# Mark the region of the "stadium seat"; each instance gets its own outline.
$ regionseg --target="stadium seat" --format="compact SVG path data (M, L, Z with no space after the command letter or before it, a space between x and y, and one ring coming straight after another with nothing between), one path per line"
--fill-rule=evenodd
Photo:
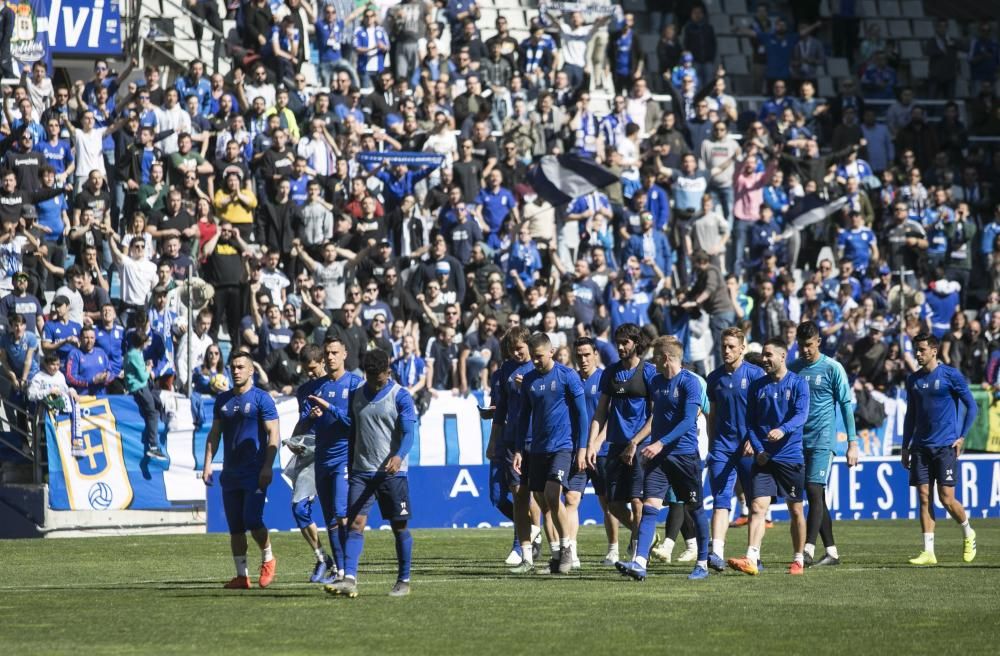
M849 76L851 75L848 61L844 58L828 58L826 64L827 74L836 79Z
M728 14L746 14L750 13L748 9L746 0L725 0L725 9Z
M911 37L912 33L910 25L910 21L897 19L888 21L888 31L885 35L893 40L906 39Z
M477 22L479 26L489 26L491 27L495 25L495 21L498 14L498 10L493 8L480 8L481 15L480 18Z
M741 54L740 39L736 37L721 36L717 39L718 45L718 52L721 56Z
M879 15L886 18L896 18L902 16L900 4L897 0L878 0L878 7Z
M492 4L498 9L502 9L513 8L520 9L522 5L518 0L493 0ZM505 10L503 13L507 13Z
M833 78L827 75L818 77L818 87L817 92L820 97L829 98L837 95L834 86Z
M645 12L647 9L647 3L642 0L622 0L621 4L624 11L633 12Z
M922 85L928 76L929 72L929 64L927 59L920 58L922 59L914 59L910 60L910 68L911 82L916 86Z
M655 54L657 44L659 40L659 36L655 34L641 33L637 36L639 37L640 49L645 53L651 53Z
M899 46L899 53L902 59L913 59L923 57L923 50L921 42L913 40L901 40Z
M723 61L728 75L749 75L750 72L746 55L737 54L735 55L724 56Z
M879 15L878 9L875 0L862 0L860 4L860 16L867 18L875 17Z
M883 37L887 37L888 23L885 19L877 18L869 18L864 21L864 30L866 33L868 25L874 24L878 25L880 29L880 33Z
M965 98L970 97L968 81L964 78L958 77L955 81L955 85L954 98Z
M730 15L726 14L717 13L709 16L709 20L717 36L732 34L733 33L733 29Z
M933 20L925 19L912 20L912 33L915 38L924 39L934 38Z
M923 4L920 0L902 0L901 5L902 14L901 15L912 20L924 17L925 15Z
M527 30L528 26L528 21L526 21L525 13L518 8L513 9L506 9L502 11L502 15L507 19L509 29ZM491 26L496 24L495 23L490 23Z

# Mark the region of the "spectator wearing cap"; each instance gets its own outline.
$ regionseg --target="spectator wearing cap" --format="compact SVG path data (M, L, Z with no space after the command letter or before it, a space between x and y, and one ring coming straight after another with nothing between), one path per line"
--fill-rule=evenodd
M4 169L11 170L16 173L19 189L31 192L35 192L41 189L40 168L45 162L45 158L43 154L34 149L34 145L38 143L36 133L31 129L22 131L14 148L7 151L3 158L2 165ZM31 102L24 98L21 103L30 107Z
M31 333L37 335L42 333L45 322L42 310L42 305L36 297L28 292L29 284L29 275L22 271L14 274L13 279L13 291L0 299L0 325L9 325L14 316L21 316L26 321L26 330Z
M291 335L290 341L282 348L273 350L264 360L262 364L270 383L272 395L292 395L298 387L307 380L307 374L300 360L303 349L307 343L307 336L302 330L295 330Z
M53 317L46 321L42 333L42 349L47 354L56 354L59 358L62 367L66 361L73 349L80 344L79 335L82 327L79 323L71 321L69 317L70 301L66 296L55 296L52 302Z
M96 336L94 326L86 326L81 329L79 337L80 346L72 350L67 359L65 370L67 382L81 395L104 396L108 384L113 381L109 364L109 358L102 348L96 345Z

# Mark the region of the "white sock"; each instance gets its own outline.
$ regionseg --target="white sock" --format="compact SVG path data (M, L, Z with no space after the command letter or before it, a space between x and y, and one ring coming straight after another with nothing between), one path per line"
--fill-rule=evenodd
M244 577L248 577L249 575L248 567L247 562L247 558L244 554L243 556L234 556L233 559L235 564L237 576Z
M550 552L553 558L558 558L560 551L560 546L559 542L550 542Z
M923 533L924 551L931 554L934 554L934 533Z
M536 525L531 525L531 540L533 543L540 533L541 531L540 526Z
M743 503L741 509L741 515L744 517L749 517L750 512L750 509L747 503Z
M668 538L664 538L662 545L662 549L668 553L672 554L675 545L675 541Z
M325 561L326 556L322 548L315 548L314 551L317 561L321 563Z
M269 543L266 547L261 550L262 556L262 563L266 563L273 560L272 548Z
M647 567L647 559L643 557L639 556L634 557L634 562L639 566L643 568Z
M347 581L356 582L356 578L355 576L347 575L344 577L345 581Z
M810 558L813 558L815 554L815 544L806 543L804 549L804 553L810 556Z
M712 539L712 552L720 558L724 558L724 549L725 541L718 539Z
M803 565L804 563L804 557L802 552L796 552L793 556L793 561L799 565Z
M766 521L772 521L772 510L768 509L766 513Z
M760 551L759 547L748 546L746 553L746 557L751 563L755 565L760 559Z
M617 553L619 550L619 546L617 542L613 543L609 543L608 546L608 551Z
M571 543L572 541L568 538L560 538L559 543L559 549L560 551L571 548Z
M960 525L963 531L963 537L967 538L971 537L973 533L969 520L968 519Z
M707 560L701 561L703 560L698 560L696 563L696 567L699 567L703 569L707 569Z
M692 538L685 541L687 551L688 550L697 551L697 538Z
M569 546L573 559L576 560L578 559L577 548L577 540L573 539L570 542Z
M531 542L521 542L522 554L522 561L528 564L533 564L533 551L532 547Z
M832 545L826 548L826 555L834 559L839 559L839 554L838 550L836 546Z

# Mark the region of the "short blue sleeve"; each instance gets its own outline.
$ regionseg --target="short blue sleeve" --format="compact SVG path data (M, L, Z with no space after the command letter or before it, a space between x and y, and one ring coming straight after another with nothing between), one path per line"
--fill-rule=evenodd
M400 420L405 421L417 421L417 415L411 394L401 386L396 395L395 400L397 410Z
M258 390L257 398L258 396L258 409L261 419L267 421L279 419L274 401L271 396L262 390Z

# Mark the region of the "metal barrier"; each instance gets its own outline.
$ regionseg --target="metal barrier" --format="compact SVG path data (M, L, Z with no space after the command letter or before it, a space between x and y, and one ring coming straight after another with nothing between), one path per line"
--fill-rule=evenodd
M0 442L32 464L32 481L38 485L44 481L45 455L42 448L45 439L44 410L40 405L37 410L32 411L13 402L8 398L0 400Z

